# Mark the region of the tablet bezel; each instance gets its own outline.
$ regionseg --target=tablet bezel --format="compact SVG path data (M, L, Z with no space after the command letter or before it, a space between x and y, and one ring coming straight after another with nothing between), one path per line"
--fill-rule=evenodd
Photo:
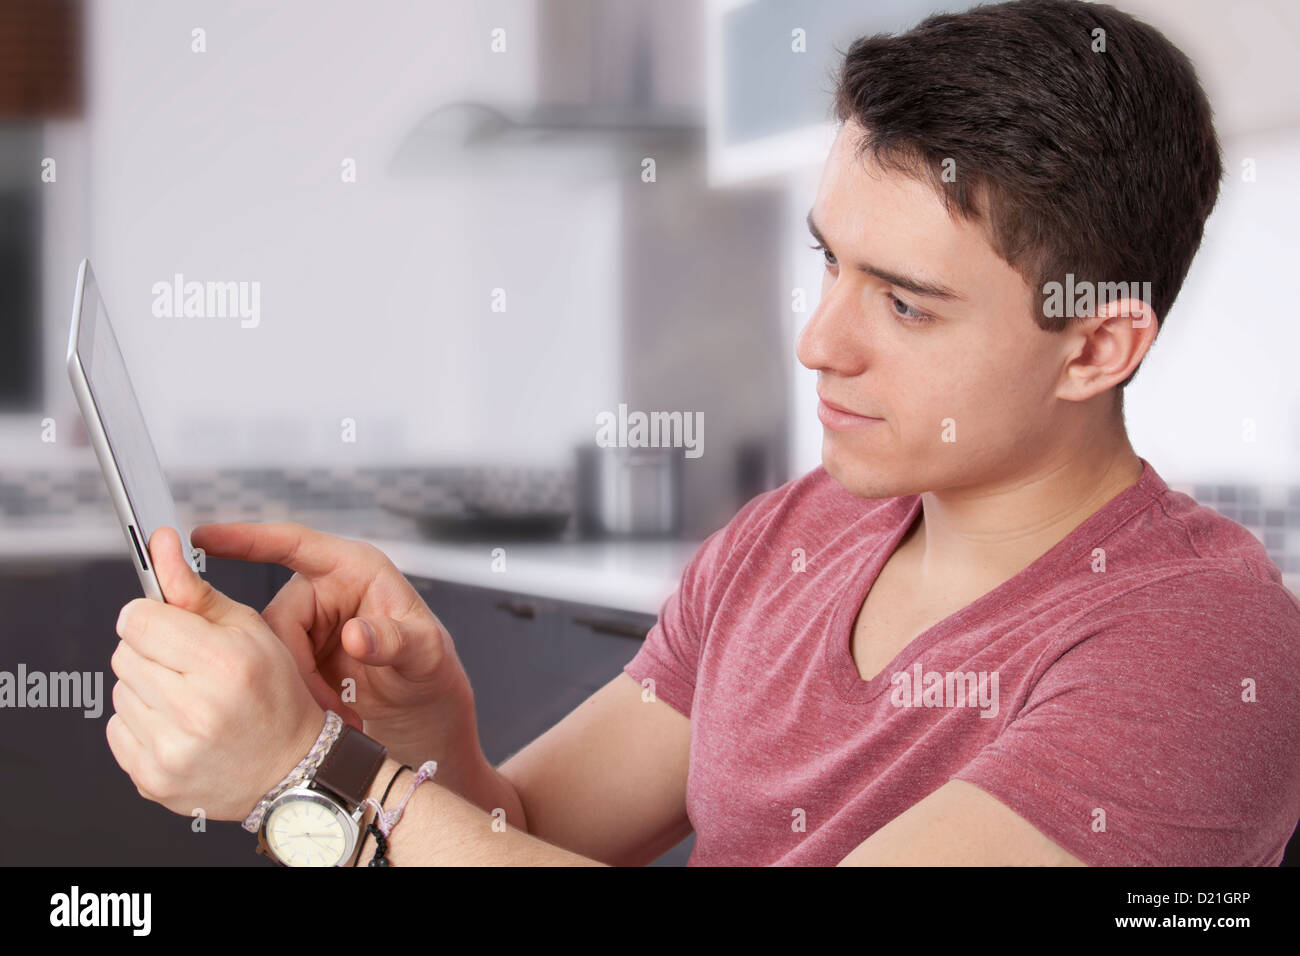
M165 603L166 599L160 583L154 571L143 526L134 509L100 414L93 390L79 351L79 342L85 296L88 286L98 291L98 285L88 259L83 259L79 267L74 298L67 362L70 381L121 527L130 558L147 597ZM188 537L182 528L176 527L184 551ZM103 309L100 320L108 322L107 310ZM193 554L186 559L193 565ZM136 401L132 387L131 398Z

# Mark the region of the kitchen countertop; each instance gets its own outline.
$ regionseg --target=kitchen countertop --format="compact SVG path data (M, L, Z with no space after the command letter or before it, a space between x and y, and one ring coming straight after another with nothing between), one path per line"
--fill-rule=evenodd
M406 576L425 578L656 616L663 602L677 586L683 569L700 545L699 541L662 540L449 542L415 538L404 520L380 513L298 513L287 518L342 536L369 541L385 553ZM56 561L119 556L126 560L124 537L118 524L96 521L70 525L66 519L7 520L0 534L0 561ZM504 570L494 571L494 548L504 548Z
M701 542L649 541L462 543L376 539L370 542L384 552L407 575L658 616L661 605L677 586L683 570ZM495 548L503 548L504 569L493 570Z

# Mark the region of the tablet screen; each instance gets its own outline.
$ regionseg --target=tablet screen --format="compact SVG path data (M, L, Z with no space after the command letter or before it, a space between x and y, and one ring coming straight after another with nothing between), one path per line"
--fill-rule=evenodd
M144 533L143 548L157 528L170 524L180 535L183 555L190 559L191 547L187 533L180 525L172 496L138 403L93 273L87 268L78 334L77 350L113 459L122 478L127 497Z

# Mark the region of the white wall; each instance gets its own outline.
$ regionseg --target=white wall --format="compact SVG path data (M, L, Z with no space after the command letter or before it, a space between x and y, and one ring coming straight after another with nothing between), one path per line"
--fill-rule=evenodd
M434 107L460 97L525 104L534 90L532 2L326 4L301 0L271 4L111 0L90 5L89 253L166 465L441 462L454 461L568 463L570 442L593 432L595 411L617 405L618 212L613 182L554 184L524 168L515 180L389 180L384 169L409 130ZM261 325L245 330L236 319L154 318L152 286L180 272L188 279L261 282ZM507 54L489 52L489 30L507 28ZM339 440L343 417L357 420L357 444ZM343 158L357 159L358 183L341 182ZM508 312L490 311L491 290L506 288ZM191 52L191 29L206 29L207 53Z
M1135 449L1160 467L1166 479L1297 484L1300 480L1300 377L1295 372L1300 354L1300 325L1290 284L1296 280L1300 246L1296 228L1300 213L1300 128L1241 136L1223 143L1225 177L1199 253L1163 328L1126 397L1126 417ZM1242 181L1244 159L1255 161L1256 181Z

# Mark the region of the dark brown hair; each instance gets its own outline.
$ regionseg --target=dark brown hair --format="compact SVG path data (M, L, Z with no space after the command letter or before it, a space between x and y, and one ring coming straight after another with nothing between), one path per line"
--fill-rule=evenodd
M1209 104L1188 58L1155 29L1109 5L1062 0L1020 0L929 17L907 33L858 38L845 54L833 105L838 121L854 120L867 131L857 150L885 166L931 182L951 212L983 224L994 250L1027 280L1038 304L1045 284L1073 274L1076 282L1150 282L1150 304L1162 327L1201 240L1204 223L1216 202L1223 169ZM1047 331L1063 331L1070 319L1048 317L1042 307L1033 309L1036 323Z

